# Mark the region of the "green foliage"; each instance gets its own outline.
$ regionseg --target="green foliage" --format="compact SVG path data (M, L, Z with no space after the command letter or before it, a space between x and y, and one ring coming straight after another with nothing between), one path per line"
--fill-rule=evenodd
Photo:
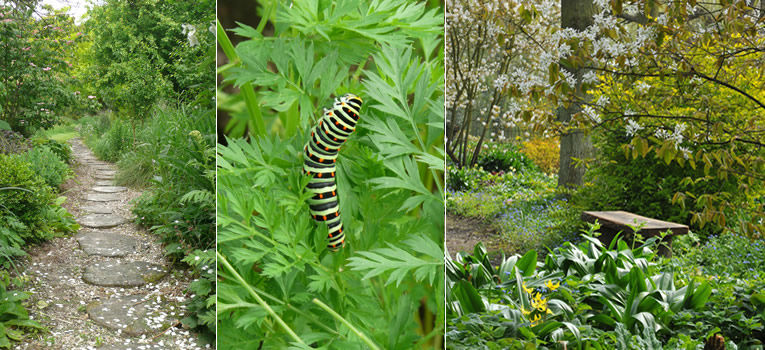
M41 138L35 138L34 141L35 146L38 147L42 146L47 148L55 154L63 162L67 164L71 163L73 159L71 146L64 141L58 141L53 139Z
M579 245L567 243L551 252L543 263L538 263L536 251L530 251L522 257L517 255L504 259L496 267L490 262L483 246L476 246L474 255L457 254L456 260L447 259L447 297L451 319L449 334L457 345L476 341L476 333L487 327L485 320L503 325L501 333L493 332L493 339L508 337L525 344L551 344L565 339L570 346L585 346L593 341L608 348L633 342L640 348L662 343L657 339L664 340L682 331L669 326L680 313L704 311L713 289L708 282L697 283L690 279L677 276L674 272L657 270L657 260L653 249L658 239L652 238L639 247L631 248L619 238L607 248L592 235L599 226L592 226ZM491 310L487 316L470 316L474 313L486 313Z
M80 127L80 134L85 138L86 144L90 144L94 140L104 134L110 127L112 116L108 113L102 113L97 115L83 117L78 120Z
M221 332L219 348L308 346L386 349L439 348L442 342L443 296L442 286L443 238L443 62L440 56L442 13L440 8L427 9L425 3L342 1L304 2L287 7L276 1L263 4L265 15L258 29L242 25L232 32L250 39L233 48L224 29L218 25L218 40L231 63L220 68L224 81L240 88L241 93L233 95L219 89L219 110L229 112L233 118L225 128L227 147L219 147L218 244L221 281L218 291L218 328ZM301 151L307 139L307 131L335 95L353 92L364 100L359 125L339 154L336 174L346 245L338 254L326 250L327 226L315 223L308 213L306 186L309 177L303 174ZM266 21L274 23L274 37L262 36ZM251 144L238 138L249 133Z
M186 305L188 315L181 322L186 326L193 329L199 329L206 326L206 331L202 335L208 343L215 343L214 337L216 324L216 316L215 309L216 305L215 282L215 266L216 258L214 249L208 250L196 250L184 258L183 261L194 269L195 273L200 277L189 285L188 291L196 295Z
M118 161L133 145L133 130L130 122L116 119L109 124L109 127L104 134L94 140L91 137L86 140L91 140L93 153L99 158L107 161L114 162Z
M93 44L88 49L89 65L82 71L94 82L87 89L100 92L96 97L122 116L140 120L149 116L157 103L166 97L180 97L181 101L187 103L198 100L204 108L212 107L211 92L214 85L212 61L214 35L207 30L214 17L215 1L171 2L140 1L136 3L127 3L114 0L93 7L84 26ZM185 26L195 26L191 34Z
M37 129L48 128L57 123L68 110L74 98L66 86L71 79L68 75L73 47L81 38L75 34L73 19L62 11L36 11L37 2L22 2L11 5L7 3L0 5L0 33L3 58L0 62L0 119L7 123L13 130L30 137Z
M46 227L44 210L53 203L55 198L52 189L47 185L42 177L38 176L28 163L18 156L9 156L0 154L0 192L0 211L3 217L14 216L26 229L19 233L23 240L29 242L39 241L50 237L51 232Z
M73 172L64 161L60 158L59 154L47 146L37 146L20 156L23 160L29 163L29 167L39 176L42 177L46 184L52 189L56 190L68 179L73 177Z
M178 108L156 109L156 116L148 121L138 135L136 147L126 154L123 161L119 162L117 181L152 184L137 201L133 208L140 224L151 227L167 245L165 249L168 254L180 259L198 249L208 249L214 246L214 196L215 188L214 133L215 129L213 112L209 110L193 112ZM140 178L153 173L156 179ZM149 169L136 175L135 169Z
M240 36L253 39L242 42L234 49L229 42L225 32L219 29L218 37L229 60L234 62L241 58L241 66L227 66L220 71L226 78L224 82L242 87L243 93L231 96L219 87L219 109L232 113L232 120L226 127L227 136L242 137L249 125L249 133L262 134L272 130L289 137L299 130L307 129L316 113L331 101L331 95L360 89L359 78L370 56L380 52L380 42L396 47L405 47L415 42L420 45L429 64L440 59L431 53L440 46L443 20L438 8L428 9L424 3L412 3L402 0L382 2L341 0L336 2L314 1L285 6L276 1L270 2L261 26L256 29L244 25L230 31ZM275 24L276 31L273 38L263 38L263 25L270 20ZM442 71L433 71L432 76L443 76ZM350 76L349 67L355 66L355 72ZM411 81L415 76L400 76ZM270 65L276 66L276 71L266 68ZM253 90L252 85L259 87L257 93ZM241 101L246 103L247 109L242 108ZM391 67L398 70L406 67ZM441 58L439 70L443 67Z
M487 150L480 153L477 165L489 172L511 172L538 171L538 167L523 153L521 153L518 147L509 143L497 143L491 145Z
M643 158L626 157L620 146L623 138L621 134L605 133L595 140L600 152L600 158L596 164L591 164L585 178L586 183L574 197L576 203L587 210L623 210L645 216L678 223L691 224L691 213L703 209L697 206L687 207L674 202L675 192L691 193L695 196L709 195L720 192L732 193L728 200L741 202L744 198L737 193L738 179L731 177L724 179L718 177L706 176L701 168L683 167L676 163L667 164L650 154ZM720 226L712 224L703 227L697 222L692 225L694 231L707 234L720 232ZM688 178L702 178L699 182L685 180Z
M0 270L0 348L11 348L11 341L22 341L23 335L21 329L34 330L40 330L44 328L36 321L30 319L28 313L23 304L24 300L29 299L29 294L25 292L15 291L11 291L7 289L11 283L11 279L8 272L4 270Z

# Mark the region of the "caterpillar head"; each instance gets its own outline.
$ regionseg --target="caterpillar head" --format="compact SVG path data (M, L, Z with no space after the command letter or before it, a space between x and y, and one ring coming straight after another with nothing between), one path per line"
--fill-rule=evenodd
M344 102L351 105L354 109L359 110L363 102L361 98L355 94L347 93L346 94L341 97L340 96L339 102Z

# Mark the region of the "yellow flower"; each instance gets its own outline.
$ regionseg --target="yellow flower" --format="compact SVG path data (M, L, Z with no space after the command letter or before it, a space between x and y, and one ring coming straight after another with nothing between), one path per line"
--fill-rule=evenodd
M556 282L558 283L553 283L552 280L548 280L545 284L546 287L552 291L554 291L558 288L560 287L560 281Z
M531 295L533 293L533 289L527 288L526 283L525 285L525 280L522 285L523 290L528 294Z
M531 306L541 312L543 312L547 311L547 301L542 299L542 294L540 293L536 293L532 298L531 302Z
M521 306L521 310L523 314L524 315L529 315L531 312L522 307Z
M532 325L536 325L541 319L541 315L537 314L537 315L531 317L530 320L532 324Z

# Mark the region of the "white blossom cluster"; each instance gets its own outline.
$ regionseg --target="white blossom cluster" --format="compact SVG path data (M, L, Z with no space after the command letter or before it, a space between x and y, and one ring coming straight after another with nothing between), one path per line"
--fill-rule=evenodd
M627 119L626 129L626 133L628 137L632 137L632 136L637 134L638 131L644 129L644 127L634 120L630 119Z
M689 148L680 146L683 141L684 141L684 137L682 133L686 130L687 126L685 123L680 123L675 125L674 130L670 132L664 129L657 129L654 134L658 138L662 140L669 140L673 142L676 149L682 152L684 157L687 159L690 154Z

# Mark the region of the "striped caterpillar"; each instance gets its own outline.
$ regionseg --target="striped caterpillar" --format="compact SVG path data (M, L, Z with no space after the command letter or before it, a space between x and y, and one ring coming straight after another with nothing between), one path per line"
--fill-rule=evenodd
M344 236L339 210L339 204L335 177L336 171L335 164L340 147L355 129L357 123L362 102L361 98L353 94L348 93L336 99L331 109L324 109L324 115L311 132L311 136L304 148L304 172L312 177L307 186L308 191L313 193L313 197L309 200L310 212L314 220L326 222L329 230L329 241L328 248L334 251L344 245Z

